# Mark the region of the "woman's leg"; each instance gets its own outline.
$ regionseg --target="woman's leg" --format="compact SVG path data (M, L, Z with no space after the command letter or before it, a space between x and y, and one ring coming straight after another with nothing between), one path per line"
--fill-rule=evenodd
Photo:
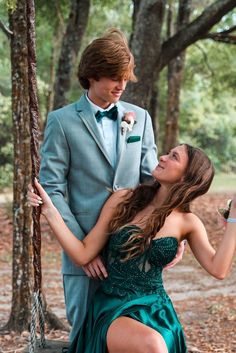
M168 349L162 336L158 332L151 328L131 318L125 317L119 317L111 323L107 333L107 345L109 353L168 353Z

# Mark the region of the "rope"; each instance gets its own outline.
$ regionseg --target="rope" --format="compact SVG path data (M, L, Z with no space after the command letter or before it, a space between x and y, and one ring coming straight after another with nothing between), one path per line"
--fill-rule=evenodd
M40 164L39 147L38 137L39 135L39 128L38 124L39 118L39 110L37 94L36 67L35 33L35 7L34 0L26 0L27 32L28 60L28 77L29 101L30 123L31 152L32 170L32 186L34 183L34 179L38 176ZM41 241L40 218L40 208L33 208L32 218L33 216L33 236L32 238L33 254L34 284L33 304L32 309L32 315L30 327L30 332L29 353L35 353L36 341L37 317L39 321L40 339L39 346L45 348L45 340L44 329L45 325L43 309L43 304L41 288L41 282L42 278L41 269Z
M36 337L37 316L39 320L40 337L41 337L39 345L39 347L45 348L46 346L44 331L45 323L44 318L42 302L42 296L40 291L39 291L33 295L34 300L32 308L32 315L30 327L30 336L29 349L29 353L34 353L35 351L37 335Z

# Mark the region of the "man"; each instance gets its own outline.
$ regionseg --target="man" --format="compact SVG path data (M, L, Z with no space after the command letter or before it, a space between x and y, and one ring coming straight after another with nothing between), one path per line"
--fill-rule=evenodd
M114 29L107 32L103 37L96 39L85 49L79 65L78 76L80 82L86 93L76 102L50 113L48 117L44 143L42 149L42 156L40 176L40 181L72 232L81 240L95 224L104 203L112 191L122 188L133 188L138 184L152 178L151 172L157 164L157 154L150 115L144 109L119 100L126 87L127 82L136 80L134 73L134 60L123 33ZM98 282L89 277L106 276L105 269L100 258L94 260L83 269L76 267L65 253L63 253L62 266L65 300L68 320L72 324L71 341L84 319L88 304ZM135 121L127 125L130 129L133 123L132 131L121 127L122 118L131 111Z

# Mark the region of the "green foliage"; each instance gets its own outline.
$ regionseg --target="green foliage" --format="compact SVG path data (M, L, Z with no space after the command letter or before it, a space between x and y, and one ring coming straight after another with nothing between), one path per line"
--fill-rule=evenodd
M9 39L4 32L0 29L0 94L2 94L5 96L10 96L11 94L11 73L10 52L10 41ZM3 22L5 26L8 26L8 14L6 4L6 0L0 0L0 18L2 22Z
M12 185L13 181L13 164L8 163L2 166L0 164L0 190L3 190L4 188L8 188Z
M207 93L206 89L202 89L202 83L199 76L198 86L196 83L195 89L190 91L184 90L184 99L182 99L180 133L181 141L188 142L204 149L212 159L217 170L225 172L236 171L236 138L235 100L232 95L224 91L219 95L212 97Z
M59 52L60 40L61 34L65 29L66 21L68 14L69 10L68 1L59 1L55 0L48 2L41 0L36 0L36 40L37 62L37 68L38 76L47 83L50 83L50 74L49 76L51 61L53 50L56 50L56 55L58 58Z
M195 78L196 75L200 75L200 80L202 81L203 87L201 88L207 89L212 97L220 95L222 91L229 90L233 93L236 85L236 70L235 63L236 47L233 45L216 42L209 40L204 40L196 43L188 48L187 53L187 58L185 70L185 79L184 86L190 88L194 88L196 82L199 78L199 76Z
M229 190L227 191L235 191L236 179L236 175L234 174L230 174L226 173L228 174L219 174L214 176L213 182L211 186L210 191L217 192Z
M236 172L236 107L235 98L236 76L235 55L236 57L236 46L217 42L210 40L202 40L191 46L187 50L184 79L181 91L180 120L180 141L189 143L198 146L206 151L213 161L217 171L226 172ZM163 139L167 92L167 71L165 68L160 76L159 106L160 110L159 115L160 128L159 141L161 152L161 143ZM224 29L226 26L225 21L230 19L226 17L224 20ZM230 26L233 25L231 20Z
M218 170L222 170L227 172L236 170L236 132L235 105L236 67L235 63L236 51L236 46L219 43L209 40L201 40L187 49L186 66L181 96L180 125L180 141L189 142L205 149L212 158ZM53 49L55 57L55 63L57 63L59 54L62 35L65 29L69 11L70 2L65 0L54 0L48 1L36 0L36 22L37 68L40 108L42 119L45 119L48 94L51 88L50 73ZM11 83L10 48L10 42L6 35L0 29L0 188L12 184L12 152ZM88 43L98 36L104 33L108 27L118 27L124 31L128 39L131 33L133 4L132 0L92 0L88 26L84 37L80 54ZM159 88L159 119L160 131L158 141L161 145L164 129L163 123L165 115L166 103L166 74L166 68L160 75ZM225 30L234 25L236 20L232 12L223 17L222 21L213 28L212 32ZM68 95L68 101L76 101L81 93L76 76L77 64L75 64L71 89ZM8 20L7 3L13 10L16 0L0 0L0 18L7 26ZM196 18L205 7L209 5L209 1L203 0L194 2L194 10L191 19ZM163 36L167 33L163 27Z
M12 130L11 109L11 97L5 97L0 93L0 188L9 186L12 182L13 158Z
M6 5L9 12L14 12L16 10L17 4L17 0L6 0Z
M236 171L236 106L235 99L236 73L235 60L236 50L235 46L211 41L212 40L205 40L199 42L188 49L185 71L185 77L181 97L180 137L182 141L190 142L204 149L211 157L217 170L225 172Z

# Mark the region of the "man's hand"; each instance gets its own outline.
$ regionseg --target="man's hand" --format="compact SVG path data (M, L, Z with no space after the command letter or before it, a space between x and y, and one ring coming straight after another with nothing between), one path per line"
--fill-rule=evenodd
M106 269L100 256L98 256L86 265L82 267L88 277L95 279L101 279L101 280L105 279L108 275Z
M164 270L169 269L175 266L178 262L182 260L185 248L186 241L184 239L179 245L175 258L168 264L163 268L166 269Z

